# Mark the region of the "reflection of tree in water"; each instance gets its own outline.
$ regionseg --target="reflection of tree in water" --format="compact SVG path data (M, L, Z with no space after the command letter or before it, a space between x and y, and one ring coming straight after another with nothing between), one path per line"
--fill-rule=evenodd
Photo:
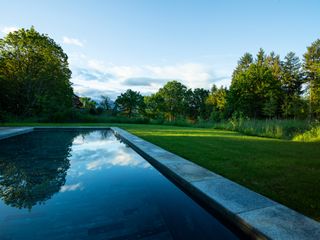
M114 135L112 131L110 130L104 130L99 132L101 132L101 140L106 139L110 139L111 136Z
M8 205L18 208L27 208L31 209L34 205L43 203L52 197L52 195L59 191L61 187L65 184L67 171L70 166L69 159L68 159L70 152L73 139L79 134L79 131L69 131L51 130L50 133L40 131L31 133L0 141L0 198Z
M89 134L94 135L95 133L100 136L100 140L109 139L110 139L110 138L113 134L113 132L109 129L97 129L99 130L87 131L80 132L82 133L78 135L84 140L85 140L85 139ZM95 136L93 137L96 139L98 139Z

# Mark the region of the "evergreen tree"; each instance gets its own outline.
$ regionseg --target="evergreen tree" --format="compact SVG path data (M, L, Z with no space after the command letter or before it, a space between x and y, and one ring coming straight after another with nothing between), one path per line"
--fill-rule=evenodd
M280 82L282 72L282 68L281 63L280 56L275 54L276 53L272 52L266 58L266 64L270 67L275 78L279 80Z
M301 99L300 95L302 94L302 90L303 78L301 70L301 64L299 58L293 52L289 52L285 57L284 61L282 63L282 72L281 79L283 95L283 100L281 108L283 112L283 116L292 118L298 115L300 111L299 106L301 106Z
M238 62L237 66L233 73L233 78L234 76L234 75L239 73L242 72L246 71L253 62L253 56L249 53L245 53L240 59Z
M317 40L310 45L312 46L307 47L307 51L304 55L304 62L303 67L305 72L306 80L308 85L309 97L309 117L311 118L315 118L320 119L320 39Z
M266 56L264 50L260 49L257 55L255 62L251 63L248 68L241 71L234 71L229 93L227 98L228 102L228 109L229 115L235 112L240 112L246 116L255 118L270 117L271 109L273 113L272 117L276 115L278 104L278 100L280 93L280 83L275 74L274 66L277 58L272 56Z
M265 51L261 48L260 48L258 53L257 54L256 58L255 63L260 66L264 65L266 61L266 56Z

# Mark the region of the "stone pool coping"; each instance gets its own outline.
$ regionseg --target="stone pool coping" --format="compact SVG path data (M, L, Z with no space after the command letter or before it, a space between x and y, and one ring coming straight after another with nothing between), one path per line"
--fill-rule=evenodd
M226 220L230 222L254 238L267 239L320 239L320 223L259 194L187 160L161 148L134 135L118 127L99 127L79 126L75 127L69 126L67 127L38 127L0 128L0 139L30 132L35 129L54 128L80 128L103 129L111 129L114 134L140 154L160 171L183 187L183 189L193 196L205 203L209 208L218 213Z
M116 135L145 158L164 174L172 178L192 195L206 203L208 206L241 229L241 230L255 238L270 239L295 239L299 240L308 239L320 239L320 223L274 201L236 183L206 169L140 138L122 129L115 127L110 127Z

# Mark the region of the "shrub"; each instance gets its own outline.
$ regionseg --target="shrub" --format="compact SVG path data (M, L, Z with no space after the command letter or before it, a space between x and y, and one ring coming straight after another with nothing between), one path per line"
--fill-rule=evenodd
M320 141L320 125L318 124L311 128L310 130L298 135L293 138L294 141L301 141L305 142L316 141Z

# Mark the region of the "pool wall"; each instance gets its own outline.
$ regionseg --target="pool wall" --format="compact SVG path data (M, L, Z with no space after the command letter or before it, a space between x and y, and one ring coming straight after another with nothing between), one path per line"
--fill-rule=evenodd
M189 194L205 204L209 210L219 214L225 221L230 222L235 226L253 238L264 239L320 239L320 223L313 220L299 213L227 179L174 154L144 140L122 129L115 127L110 127L114 134L140 154L160 171L169 178L173 180ZM35 129L48 128L56 128L54 127L24 128L0 128L0 139L2 139L32 131ZM109 127L74 127L77 128L104 129ZM59 127L62 128L72 129L73 127Z

